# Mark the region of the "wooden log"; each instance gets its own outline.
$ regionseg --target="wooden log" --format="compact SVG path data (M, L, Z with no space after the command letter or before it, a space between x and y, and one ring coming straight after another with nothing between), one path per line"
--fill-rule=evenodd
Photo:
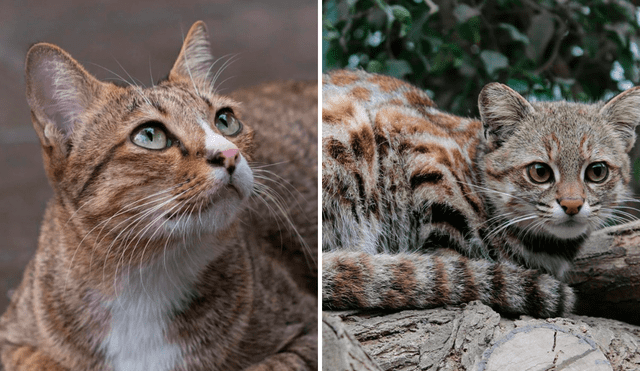
M488 306L476 301L467 305L423 310L410 310L391 313L357 311L337 312L325 312L323 322L330 318L344 327L342 338L348 338L350 333L357 342L350 341L348 346L323 336L323 370L346 370L355 371L376 369L369 364L365 366L356 362L346 363L327 363L326 359L353 359L352 354L368 353L381 370L449 370L500 371L506 370L635 371L640 369L640 327L609 319L578 316L572 316L568 318L536 319L524 316L518 319L502 318Z
M567 318L535 319L525 316L515 319L504 318L490 308L477 301L457 307L401 311L396 313L359 311L325 312L322 324L331 323L334 328L340 328L342 343L336 343L336 337L325 337L323 328L323 359L362 359L361 352L368 354L381 370L517 370L528 369L551 370L606 370L627 371L640 369L640 327L636 326L640 323L640 221L601 230L593 234L576 260L574 268L568 273L568 281L575 289L579 297L577 313L590 316L572 315ZM323 364L324 370L373 370L374 365L352 362L339 364ZM349 346L343 345L347 338Z
M640 221L603 229L593 234L575 261L573 269L569 272L567 280L574 288L578 296L578 304L575 313L601 317L614 318L632 324L640 325Z

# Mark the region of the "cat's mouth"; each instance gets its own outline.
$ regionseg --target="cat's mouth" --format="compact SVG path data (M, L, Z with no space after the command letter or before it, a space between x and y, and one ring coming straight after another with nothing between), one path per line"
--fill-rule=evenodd
M239 202L246 198L241 190L237 186L232 183L228 183L218 189L208 197L207 209L212 207L216 204L223 202L228 202L232 200L237 198Z
M588 232L589 228L589 224L585 221L578 220L574 218L570 218L570 219L562 221L558 223L549 223L545 225L546 229L552 234L557 237L561 239L572 239L582 235Z

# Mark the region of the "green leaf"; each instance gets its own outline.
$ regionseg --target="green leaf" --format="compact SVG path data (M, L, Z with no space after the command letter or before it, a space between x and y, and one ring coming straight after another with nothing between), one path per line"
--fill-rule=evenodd
M519 93L525 93L529 91L529 84L526 80L511 78L507 81L507 85Z
M481 37L480 26L481 28L481 22L479 17L473 17L468 22L461 24L459 28L461 36L465 39L476 45L480 43Z
M404 37L411 28L412 22L411 13L404 7L400 5L394 5L389 7L389 9L394 18L400 23L400 37Z
M518 30L515 26L505 23L499 23L498 27L507 31L510 37L513 41L525 43L523 44L527 45L530 43L529 38Z
M387 60L385 63L385 72L391 76L398 78L402 78L406 75L412 73L412 69L408 62L404 60Z
M327 66L330 67L337 66L341 66L341 63L344 57L344 54L341 47L338 45L334 45L330 47L329 47L326 54L326 58Z
M468 5L464 4L459 4L454 10L454 16L459 23L463 23L472 18L480 15L480 11L478 8L474 8Z
M335 24L338 20L339 16L339 11L337 5L335 1L326 1L324 5L324 10L323 19L327 22L331 24Z
M635 182L640 182L640 159L636 159L634 162L633 167L634 179L637 181Z
M619 22L614 24L605 24L604 26L605 30L612 31L617 35L620 45L625 46L625 48L628 44L628 40L629 36L632 31L632 26L625 22Z
M489 50L485 50L480 53L480 57L484 64L487 72L492 77L496 71L503 68L507 67L509 65L509 61L507 57L501 53L494 51Z
M374 73L380 73L383 71L384 67L384 66L380 61L374 60L370 60L366 67L366 71Z

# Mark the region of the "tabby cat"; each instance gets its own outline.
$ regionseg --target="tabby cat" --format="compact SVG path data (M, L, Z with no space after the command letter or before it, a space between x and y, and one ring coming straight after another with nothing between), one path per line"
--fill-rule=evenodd
M557 316L571 311L576 301L573 290L561 281L589 234L615 215L613 208L627 198L631 164L628 156L635 139L634 128L640 121L640 88L629 89L606 103L530 102L504 84L492 83L484 87L478 99L481 121L455 116L438 110L424 92L395 78L359 71L335 71L323 77L322 141L323 309L370 308L424 308L479 300L506 314L530 314L539 317Z
M297 237L280 222L288 219L287 205L279 204L284 212L275 222L271 216L270 231L246 221L256 217L242 211L253 199L254 190L263 191L274 200L285 196L265 188L263 165L252 168L250 160L261 164L267 156L283 162L289 174L310 180L303 184L316 188L315 172L307 163L318 161L316 152L283 148L277 143L315 144L317 83L268 84L237 96L256 98L256 107L215 93L211 78L215 71L205 24L199 21L192 26L169 76L153 87L121 86L98 81L58 46L42 43L30 48L26 62L27 95L34 125L42 146L45 169L55 194L46 210L37 251L0 322L0 351L5 371L28 370L315 370L317 366L317 299L302 285L300 276L291 274L277 258L283 249L295 250L295 246L279 246L285 241L312 249L317 237L316 223L299 222ZM299 208L309 211L317 210L314 189ZM288 136L287 131L305 133L309 142L298 141L299 134ZM278 105L295 100L304 104L280 109ZM268 117L270 111L290 113ZM254 121L256 132L245 124Z

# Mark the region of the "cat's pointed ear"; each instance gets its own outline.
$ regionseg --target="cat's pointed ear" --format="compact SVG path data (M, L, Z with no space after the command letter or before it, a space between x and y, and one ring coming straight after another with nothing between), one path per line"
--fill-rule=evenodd
M623 141L626 147L628 153L632 148L636 138L635 131L636 126L640 123L640 87L634 87L621 93L606 103L600 111L614 127L616 132Z
M27 99L31 109L33 122L35 128L43 147L49 151L54 150L65 156L76 123L99 95L102 84L92 76L76 61L68 54L57 46L45 43L40 43L31 47L26 57L26 87Z
M511 135L520 122L528 115L532 114L534 110L533 106L524 98L512 89L505 85L498 83L490 83L483 88L478 99L478 105L486 136L490 144L498 146Z
M211 53L211 48L207 29L204 21L197 21L190 29L184 41L180 53L169 74L169 79L185 78L195 82L196 81L202 82L208 80L208 76L211 67L215 59Z

